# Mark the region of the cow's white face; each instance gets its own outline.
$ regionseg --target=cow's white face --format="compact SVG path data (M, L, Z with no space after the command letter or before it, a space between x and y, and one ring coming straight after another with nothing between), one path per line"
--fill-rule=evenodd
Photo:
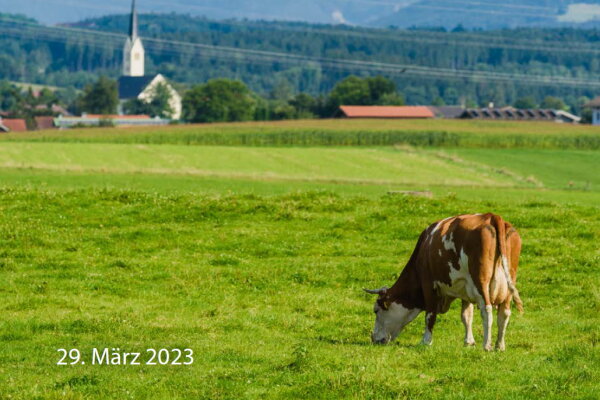
M386 344L394 340L399 334L405 326L409 323L422 311L418 309L409 309L400 304L393 302L389 302L387 298L387 289L380 289L380 292L374 291L367 291L370 293L378 293L379 297L375 302L373 310L376 315L375 324L371 337L373 344Z

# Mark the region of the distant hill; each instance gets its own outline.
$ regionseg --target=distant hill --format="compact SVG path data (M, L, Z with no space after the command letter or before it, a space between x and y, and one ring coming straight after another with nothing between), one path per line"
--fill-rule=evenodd
M374 21L372 25L384 26L391 25L401 27L442 27L449 29L461 25L466 28L497 29L523 27L545 27L576 26L583 27L600 26L600 1L594 0L586 0L584 4L579 0L505 0L501 1L483 0L421 0L400 8L394 12Z
M451 29L459 25L469 28L494 29L520 27L600 26L600 0L504 0L500 2L493 0L305 0L201 0L138 0L138 6L141 12L186 14L217 19L235 18L239 19L301 21L315 23L345 23L351 25L382 27L390 25L400 27L441 27ZM0 10L7 13L20 13L37 19L45 23L71 22L87 18L113 14L125 14L130 8L130 0L79 0L75 2L60 0L0 0Z

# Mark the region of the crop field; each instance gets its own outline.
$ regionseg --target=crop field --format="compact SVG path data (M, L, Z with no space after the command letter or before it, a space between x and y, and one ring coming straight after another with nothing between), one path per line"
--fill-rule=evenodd
M443 128L439 121L356 121L325 121L322 131L315 120L282 124L179 126L156 129L99 129L0 136L0 310L0 398L23 399L262 399L267 398L350 399L597 399L600 388L600 150L594 147L600 134L591 128L559 125L453 122L444 131L459 134L463 147L433 141L419 145L409 137ZM419 233L431 222L452 215L475 212L497 212L517 227L524 242L518 282L526 313L514 312L507 333L507 352L483 352L481 320L476 311L474 321L475 347L464 348L459 302L437 320L432 347L419 345L425 319L421 315L389 346L371 346L369 335L373 327L372 298L361 289L392 284L412 251ZM365 142L301 144L292 139L280 142L193 141L204 130L214 137L220 131L238 137L295 132L317 142L334 130L339 136L354 128L364 139L383 131L409 139L381 145ZM188 365L146 365L149 349L193 349L193 362ZM142 353L142 365L92 365L93 348ZM81 357L75 365L56 365L62 356L58 349L78 349ZM398 191L431 191L431 198L400 195Z

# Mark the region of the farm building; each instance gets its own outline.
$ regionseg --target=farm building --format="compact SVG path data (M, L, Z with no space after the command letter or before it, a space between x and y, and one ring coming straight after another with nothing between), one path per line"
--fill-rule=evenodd
M434 118L435 116L433 112L426 106L340 106L341 115L347 118L378 118L401 119L421 119Z
M440 118L449 119L460 118L464 112L466 108L459 106L427 106L433 112L436 117Z
M27 131L27 127L25 119L4 119L0 117L0 132L22 132Z
M164 76L160 74L152 75L145 75L145 51L141 39L138 35L138 20L135 0L132 3L132 9L130 17L130 30L124 46L123 55L123 74L118 80L118 92L120 104L120 113L122 113L123 105L127 100L137 99L146 102L152 101L157 86L162 84L167 88L170 94L170 106L173 111L172 119L180 119L182 110L182 99L178 92L170 85Z
M169 124L169 120L157 118L152 118L147 115L105 115L85 114L80 117L68 117L60 116L54 119L54 125L61 129L85 126L100 126L105 120L109 125L120 126L157 126Z
M563 123L576 123L580 122L581 118L562 110L542 109L516 109L512 107L506 107L502 108L473 108L465 109L459 118L470 119L497 120L543 121L551 121Z
M54 117L50 116L37 116L36 118L35 116L36 128L39 130L55 129L54 121Z
M584 107L589 108L592 110L592 125L600 125L600 95L584 105Z

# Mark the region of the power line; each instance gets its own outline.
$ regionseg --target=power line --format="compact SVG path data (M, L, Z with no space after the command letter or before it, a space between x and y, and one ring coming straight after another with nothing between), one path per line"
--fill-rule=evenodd
M206 45L157 39L145 38L146 43L161 43L182 46L179 50L166 50L160 47L155 50L175 54L187 54L198 55L198 51L193 49L202 49L206 54L207 50L212 57L219 57L235 58L241 55L254 60L258 57L264 60L283 63L288 62L296 63L300 61L316 63L319 67L386 72L390 74L395 74L407 72L411 75L416 75L441 78L461 78L474 80L481 79L497 81L521 81L521 83L551 85L573 85L594 86L599 84L593 81L570 78L509 74L484 71L461 70L405 65L353 60L342 60L302 56L284 53ZM117 38L121 40L126 36L117 34L108 34L113 38ZM87 33L98 34L92 30ZM20 32L12 32L18 35Z
M241 23L229 21L220 24L227 26L236 26L262 28L270 29L276 31L300 32L323 35L355 37L359 39L369 38L376 39L382 39L395 42L407 42L449 45L465 47L469 46L474 47L500 48L507 49L545 52L554 53L581 53L600 54L600 48L573 42L563 42L537 41L498 37L487 35L468 33L452 33L440 32L399 30L388 33L376 33L360 30L353 31L338 29L334 31L325 29L288 26L275 24L262 24L245 22ZM511 42L501 42L508 40Z
M251 27L258 29L267 29L279 31L302 32L323 35L337 36L341 35L360 38L379 38L396 42L408 42L462 46L487 47L558 53L581 53L600 54L600 47L574 42L556 42L540 40L527 40L503 37L498 35L488 35L469 32L449 33L444 32L397 30L387 33L379 32L375 33L361 29L355 28L353 32L339 27L335 31L321 28L311 28L282 25L276 22L267 23L224 21L212 22L224 26L238 26L246 28ZM10 17L1 16L0 21L13 21ZM21 19L14 22L22 23ZM38 27L42 25L32 24Z
M396 64L371 61L344 59L335 59L324 57L314 57L288 53L193 43L153 38L143 38L148 48L160 52L176 55L182 55L209 56L214 58L239 59L242 55L245 61L279 63L286 63L312 69L319 68L352 71L366 71L384 73L392 75L404 74L428 78L449 79L464 79L473 81L514 82L530 85L600 87L600 81L578 78L502 73L490 71L467 70L433 67L405 64ZM76 28L41 28L37 26L39 33L29 32L18 27L4 32L14 36L25 37L40 37L46 40L53 40L65 43L72 39L65 37L56 37L55 33L75 33L84 34L89 37L77 39L89 42L100 47L105 47L110 44L107 39L123 41L126 36L121 34L87 30Z

